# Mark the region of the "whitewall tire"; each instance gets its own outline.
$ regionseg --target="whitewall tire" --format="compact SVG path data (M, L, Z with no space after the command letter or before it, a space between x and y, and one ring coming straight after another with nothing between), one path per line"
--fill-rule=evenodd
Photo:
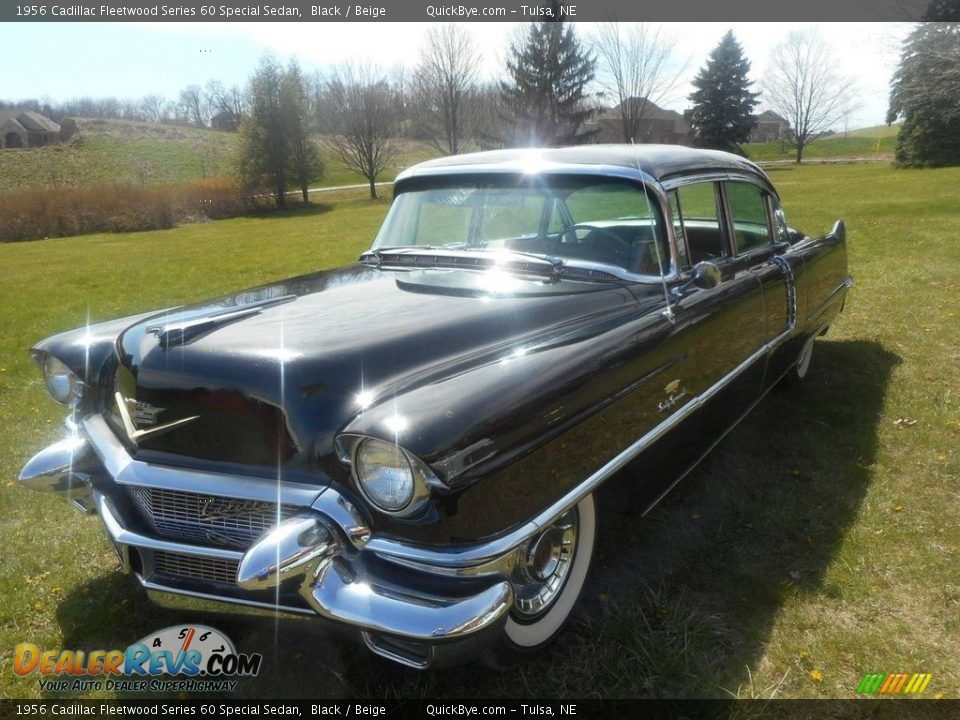
M505 624L503 640L506 648L514 653L526 654L538 651L553 640L568 620L584 586L594 550L597 524L596 506L592 495L588 495L542 534L531 540L521 562L522 568L515 573L515 605ZM563 548L569 548L565 556Z

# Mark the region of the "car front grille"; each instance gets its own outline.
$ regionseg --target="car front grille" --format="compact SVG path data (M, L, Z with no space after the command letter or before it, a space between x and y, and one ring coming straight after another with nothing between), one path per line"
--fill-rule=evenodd
M263 501L231 498L164 489L135 486L130 488L130 494L147 521L159 535L168 538L198 544L243 549L249 548L264 532L297 512L298 508Z
M238 562L233 560L202 557L163 551L155 551L154 556L155 572L162 575L198 580L233 584L236 580Z

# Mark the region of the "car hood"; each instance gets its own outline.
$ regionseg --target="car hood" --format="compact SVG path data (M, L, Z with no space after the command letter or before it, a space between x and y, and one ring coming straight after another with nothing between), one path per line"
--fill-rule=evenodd
M406 390L498 360L514 350L612 313L637 306L637 290L622 283L577 282L463 270L382 270L358 264L337 270L313 274L151 316L128 327L116 340L120 363L116 387L136 428L145 432L137 441L139 451L250 466L310 468L331 460L334 437L360 413L388 403ZM120 436L123 427L115 408L113 420Z

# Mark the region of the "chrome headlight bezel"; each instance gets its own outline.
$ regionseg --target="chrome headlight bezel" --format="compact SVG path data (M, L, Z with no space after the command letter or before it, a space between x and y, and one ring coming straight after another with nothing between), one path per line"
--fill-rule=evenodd
M83 384L77 375L63 362L51 354L44 353L42 357L36 358L42 372L44 383L48 393L55 402L65 406L70 406L75 404L82 398Z
M365 435L343 434L336 439L337 455L343 463L351 468L351 478L356 489L371 508L386 515L401 518L408 518L419 515L425 511L434 489L446 487L423 461L393 441ZM394 503L386 502L373 491L369 482L365 482L363 469L366 462L361 456L366 446L368 452L379 445L398 459L398 464L409 470L411 489L402 493L404 503Z

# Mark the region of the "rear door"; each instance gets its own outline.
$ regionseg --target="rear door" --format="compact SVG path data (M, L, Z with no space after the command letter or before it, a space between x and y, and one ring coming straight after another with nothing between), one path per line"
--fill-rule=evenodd
M722 184L728 219L728 231L732 240L735 266L754 275L762 285L764 305L763 316L763 338L765 342L777 339L796 325L796 303L797 293L794 270L800 260L783 255L790 246L780 238L774 218L771 213L773 198L766 188L745 180L731 180ZM764 381L768 384L777 380L786 370L785 359L778 355L767 368Z

